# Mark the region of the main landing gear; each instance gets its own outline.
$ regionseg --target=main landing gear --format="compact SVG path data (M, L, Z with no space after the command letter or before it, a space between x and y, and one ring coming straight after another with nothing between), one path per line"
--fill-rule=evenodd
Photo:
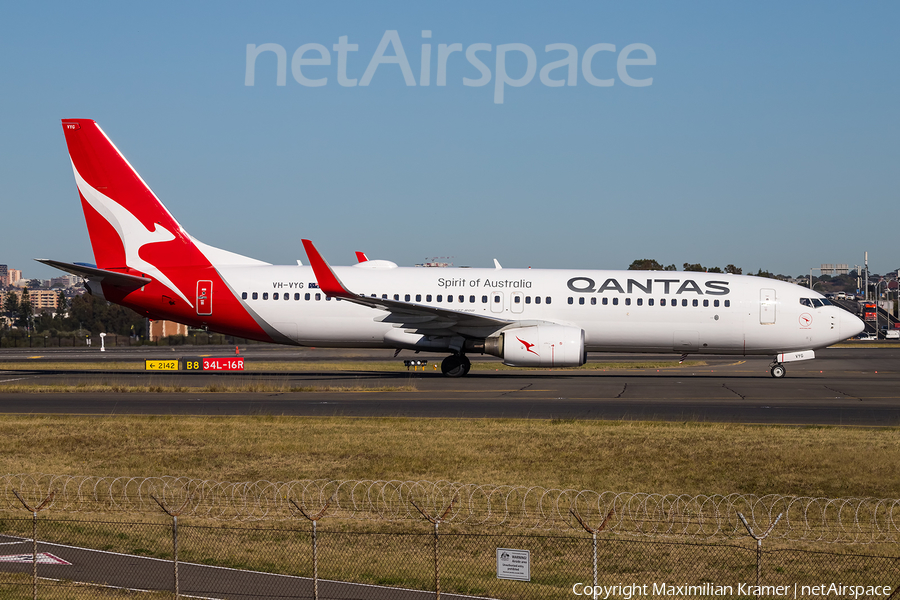
M452 354L443 360L441 364L441 370L444 375L451 377L460 377L468 374L471 367L471 362L465 355L459 354Z
M783 378L786 373L786 368L780 363L776 362L771 365L770 371L772 378Z

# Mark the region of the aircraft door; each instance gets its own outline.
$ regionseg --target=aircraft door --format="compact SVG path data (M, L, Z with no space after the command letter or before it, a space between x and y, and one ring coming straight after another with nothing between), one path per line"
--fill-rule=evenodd
M524 294L521 292L513 292L510 296L510 308L513 313L522 313L524 309Z
M766 288L760 289L760 324L774 324L776 321L776 297L774 289Z
M212 286L213 282L209 280L201 280L197 282L196 295L196 306L197 314L201 316L208 316L212 314Z
M503 300L503 293L499 291L491 291L490 302L491 312L496 313L502 313L504 309Z

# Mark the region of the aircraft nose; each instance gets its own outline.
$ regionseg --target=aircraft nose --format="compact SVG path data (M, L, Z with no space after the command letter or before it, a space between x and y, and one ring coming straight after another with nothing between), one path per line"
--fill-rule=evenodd
M849 312L842 309L840 319L840 334L842 339L848 339L864 331L865 327L865 323L861 319Z

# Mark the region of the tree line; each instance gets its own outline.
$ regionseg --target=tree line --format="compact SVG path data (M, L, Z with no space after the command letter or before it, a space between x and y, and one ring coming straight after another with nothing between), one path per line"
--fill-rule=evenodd
M8 292L1 308L3 315L11 320L13 326L31 331L37 334L47 334L54 338L60 333L83 332L91 334L106 333L142 336L146 333L144 318L128 308L113 304L89 294L85 294L68 299L63 292L59 292L56 312L47 311L35 312L30 296L28 288L24 288L20 293ZM5 323L0 323L0 327L5 327Z

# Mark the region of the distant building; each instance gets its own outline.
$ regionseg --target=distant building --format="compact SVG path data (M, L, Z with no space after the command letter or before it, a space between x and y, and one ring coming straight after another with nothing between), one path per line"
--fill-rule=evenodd
M847 275L849 274L849 264L821 264L820 274L824 276L826 275L834 277L834 276Z
M37 313L43 310L48 310L55 311L58 306L58 292L49 290L29 290L29 300L31 304L33 313ZM4 305L7 295L12 294L21 300L21 292L12 290L8 292L0 292L0 306Z
M0 264L0 286L5 286L9 285L8 278L8 266L4 264Z
M75 286L80 281L79 277L72 275L66 275L50 279L50 288L59 289L66 289Z
M22 273L20 270L8 268L7 285L13 287L19 287L22 280Z
M157 341L162 338L174 335L188 335L188 326L183 324L177 323L172 321L160 320L154 320L150 322L150 342Z

